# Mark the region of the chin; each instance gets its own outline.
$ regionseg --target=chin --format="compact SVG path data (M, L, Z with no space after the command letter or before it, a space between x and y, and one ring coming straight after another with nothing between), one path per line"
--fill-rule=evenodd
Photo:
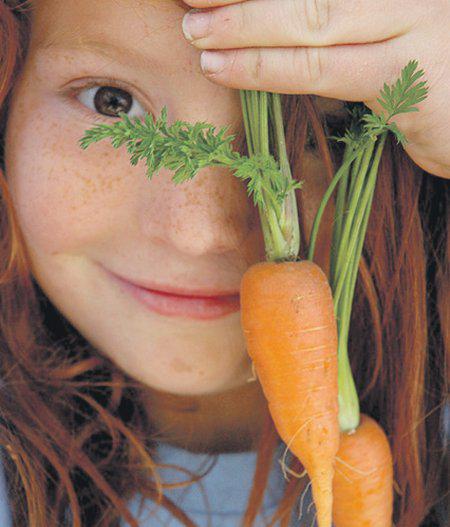
M217 371L209 373L205 370L200 370L197 375L179 375L173 374L169 376L162 374L155 378L154 374L150 377L143 375L131 375L152 390L154 390L180 396L202 396L211 395L224 392L248 385L249 379L253 377L251 365L247 365L242 371L237 374L228 376L222 375L217 375Z

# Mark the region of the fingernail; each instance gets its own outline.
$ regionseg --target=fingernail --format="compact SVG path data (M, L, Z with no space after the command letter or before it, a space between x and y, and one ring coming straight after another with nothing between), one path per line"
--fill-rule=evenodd
M218 73L223 70L226 65L227 61L225 54L218 52L202 51L200 59L201 67L204 73Z
M193 9L186 14L183 18L182 25L183 32L187 40L192 41L201 38L206 37L209 33L212 15L210 13L203 10Z

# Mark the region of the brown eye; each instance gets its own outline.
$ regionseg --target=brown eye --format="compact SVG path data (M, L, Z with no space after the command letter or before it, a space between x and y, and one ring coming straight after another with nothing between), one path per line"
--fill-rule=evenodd
M142 116L145 112L144 108L133 97L129 92L120 88L112 86L94 86L86 89L80 90L78 97L79 101L88 107L93 111L106 116L113 117L119 117L119 112L123 112L127 114L131 117L138 116Z
M133 103L132 96L127 92L119 88L113 87L101 87L96 93L94 99L94 103L96 110L107 115L113 116L117 116L118 112L123 112L127 113L131 108Z

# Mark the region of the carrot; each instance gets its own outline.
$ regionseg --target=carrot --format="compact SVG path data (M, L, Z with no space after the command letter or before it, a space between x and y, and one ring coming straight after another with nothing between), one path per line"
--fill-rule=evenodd
M381 427L371 418L362 413L360 425L353 434L342 433L340 446L336 459L335 474L333 484L333 519L335 527L392 527L393 493L393 473L391 449L385 434Z
M332 516L332 487L335 459L339 446L337 361L337 327L335 319L331 291L327 278L318 265L308 261L291 262L262 262L252 265L245 273L241 281L241 322L247 345L247 350L253 362L275 425L280 436L290 450L302 463L310 478L319 527L330 527Z

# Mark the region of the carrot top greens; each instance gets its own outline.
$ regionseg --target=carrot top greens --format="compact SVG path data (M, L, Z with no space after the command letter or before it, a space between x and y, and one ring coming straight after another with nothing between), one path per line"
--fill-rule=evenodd
M101 124L86 131L79 143L84 150L94 142L109 138L114 148L125 145L131 157L131 164L135 165L141 160L145 160L149 179L163 167L175 171L173 180L176 185L190 180L203 168L210 166L227 167L240 179L246 182L248 195L253 197L254 204L258 207L265 244L266 259L272 261L294 261L299 258L300 236L295 190L301 188L303 182L292 179L286 148L280 94L261 91L240 90L240 95L249 156L243 156L231 148L235 135L226 135L229 127L223 127L217 133L213 125L205 122L191 123L178 121L168 126L166 106L157 120L145 113L144 119L130 118L122 111L118 115L122 119L109 125ZM313 260L318 230L325 207L333 193L337 188L330 265L330 284L332 289L339 336L339 418L342 431L355 430L359 424L359 403L348 358L347 345L351 310L357 274L369 218L381 155L389 132L393 133L399 143L406 144L406 138L391 119L400 114L418 111L416 105L427 97L428 89L424 81L418 82L425 72L417 71L418 61L412 60L405 67L396 83L390 86L385 84L377 100L384 111L378 115L362 105L355 105L351 111L351 123L344 136L331 138L346 144L342 164L336 173L319 206L310 237L308 259Z
M408 140L391 119L398 114L418 111L415 105L426 98L428 90L424 81L417 82L424 74L423 70L417 71L418 61L410 61L395 84L389 87L386 83L377 101L387 113L375 114L362 105L354 107L351 111L351 123L343 137L333 138L345 143L343 162L330 184L319 207L313 226L309 246L308 259L313 260L315 245L320 222L326 205L333 192L337 187L331 249L329 282L332 289L338 328L338 339L339 420L342 431L351 431L358 427L360 418L359 403L348 356L348 339L352 304L359 266L373 199L381 156L389 131L393 133L399 142L405 145Z

